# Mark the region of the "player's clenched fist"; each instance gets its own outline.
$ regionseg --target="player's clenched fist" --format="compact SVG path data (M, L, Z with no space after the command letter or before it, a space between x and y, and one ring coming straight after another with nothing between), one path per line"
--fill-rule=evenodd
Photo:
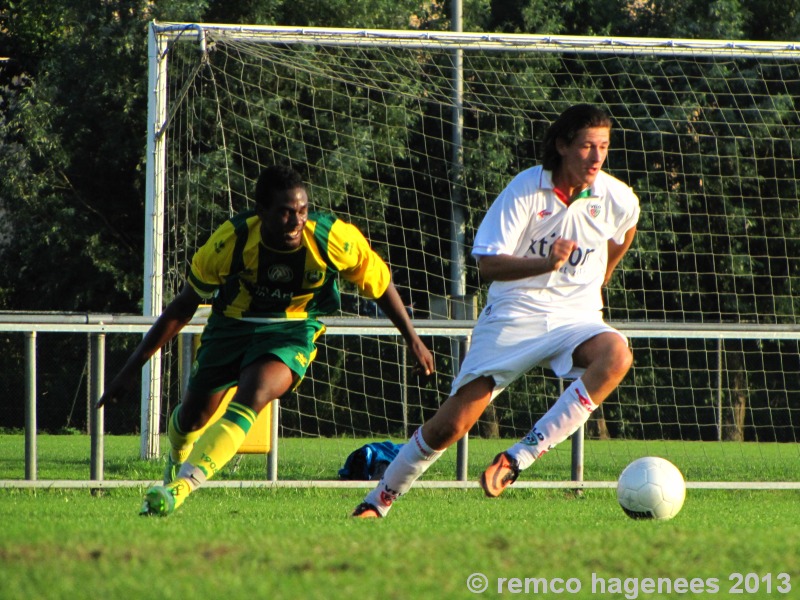
M575 241L562 238L557 238L551 246L547 261L553 271L558 270L566 262L573 251L577 248L577 244Z

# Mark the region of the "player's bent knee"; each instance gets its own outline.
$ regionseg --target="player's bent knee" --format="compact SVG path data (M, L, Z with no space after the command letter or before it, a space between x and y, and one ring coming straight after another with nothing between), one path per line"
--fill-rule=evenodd
M625 376L630 369L633 363L633 356L629 347L622 341L616 342L595 348L596 352L594 357L589 363L588 368L598 374L602 374L602 378L608 382L612 382L619 383Z
M626 346L622 347L617 347L610 351L607 356L608 357L609 371L614 378L621 380L629 371L633 363L633 356L631 350Z
M632 364L632 352L630 347L625 339L617 335L609 335L604 338L605 343L598 346L594 351L599 351L600 355L622 364Z
M620 369L627 373L627 372L631 367L633 363L633 355L631 349L626 346L618 352L617 363Z

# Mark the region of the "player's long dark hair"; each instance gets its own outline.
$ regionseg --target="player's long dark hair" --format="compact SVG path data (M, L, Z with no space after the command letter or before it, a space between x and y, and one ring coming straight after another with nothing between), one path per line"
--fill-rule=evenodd
M567 144L572 142L580 130L589 127L606 127L611 128L612 124L610 116L601 108L588 104L578 104L566 109L549 128L543 140L542 155L542 165L546 170L554 171L561 165L561 157L556 147L556 140L560 139Z
M255 192L255 202L262 207L269 207L271 201L274 193L299 188L305 188L305 184L301 175L293 169L284 165L273 165L266 168L261 172L257 181Z

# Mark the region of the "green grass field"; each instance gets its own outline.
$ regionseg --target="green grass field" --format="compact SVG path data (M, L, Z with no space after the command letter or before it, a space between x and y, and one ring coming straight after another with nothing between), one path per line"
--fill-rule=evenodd
M9 598L267 598L455 598L525 596L592 598L800 598L800 569L798 509L799 491L731 491L690 489L682 512L671 522L630 521L621 511L611 489L588 489L578 496L567 490L511 489L498 500L485 499L478 489L416 489L398 502L389 519L365 522L347 518L350 511L363 498L364 489L201 489L175 514L166 519L140 518L137 512L143 488L119 488L93 496L89 490L0 489L0 599ZM283 476L332 479L351 440L281 441ZM87 479L89 441L82 436L39 436L39 479ZM106 437L106 477L110 479L158 479L161 464L138 460L138 438ZM709 481L726 474L727 462L738 464L750 449L722 449L713 444L673 450L690 482L706 464ZM23 478L24 441L21 435L0 435L0 480ZM620 444L601 461L599 451L587 446L587 470L611 476L641 447ZM753 451L753 473L784 472L796 458L796 447ZM472 440L470 446L476 474L503 442ZM551 453L548 470L543 463L537 475L564 480L569 450ZM264 456L245 456L231 479L263 477ZM455 452L436 469L426 479L449 476ZM467 582L481 584L479 573L484 575L489 588L481 594L471 592ZM537 587L525 590L525 578L539 578ZM654 580L652 593L645 578Z

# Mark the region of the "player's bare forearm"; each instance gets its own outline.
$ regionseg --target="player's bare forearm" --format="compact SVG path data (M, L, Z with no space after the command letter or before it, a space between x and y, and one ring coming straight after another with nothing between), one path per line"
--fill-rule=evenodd
M390 283L383 295L374 300L392 322L404 338L417 363L416 371L421 374L429 375L435 370L433 356L417 334L403 303L394 285Z
M168 342L175 337L192 318L200 302L200 298L188 285L165 309L130 356L123 367L106 388L96 405L99 408L110 402L116 401L127 395L136 376L149 359Z
M574 241L560 238L552 243L548 257L522 257L502 254L496 255L483 255L478 257L478 264L481 277L487 281L511 281L539 275L557 270L565 263L577 245Z
M415 333L414 337L415 339L411 342L408 345L416 360L416 365L414 369L415 374L427 376L432 374L435 370L435 363L431 352L420 338Z
M617 244L613 241L609 239L608 246L608 258L607 269L603 284L603 286L607 285L616 267L625 255L632 243L636 232L636 226L626 232L624 240L622 244Z

